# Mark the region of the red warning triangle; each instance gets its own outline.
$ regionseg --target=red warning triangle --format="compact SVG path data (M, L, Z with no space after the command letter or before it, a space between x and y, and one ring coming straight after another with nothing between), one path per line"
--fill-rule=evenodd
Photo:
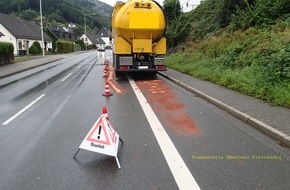
M107 126L106 128L105 123L102 117L100 117L96 123L91 131L91 132L88 136L86 140L97 143L108 145L110 145L110 142L107 130ZM108 125L110 128L109 124ZM112 135L110 135L111 136L112 138ZM111 132L109 133L111 134ZM115 130L114 131L115 133Z

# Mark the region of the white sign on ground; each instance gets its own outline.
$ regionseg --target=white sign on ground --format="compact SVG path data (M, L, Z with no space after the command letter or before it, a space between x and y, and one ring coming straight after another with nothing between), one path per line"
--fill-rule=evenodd
M101 115L91 129L84 139L78 149L83 149L87 150L107 155L115 157L119 168L121 168L117 157L119 141L119 136L115 129L113 127L108 120L104 115ZM79 150L78 150L74 156L78 153Z

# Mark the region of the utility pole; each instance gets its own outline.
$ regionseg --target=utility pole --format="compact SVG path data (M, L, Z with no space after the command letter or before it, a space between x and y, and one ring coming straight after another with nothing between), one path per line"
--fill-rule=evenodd
M44 50L45 46L44 48L44 42L43 27L42 12L42 1L40 0L40 12L41 26L41 30L42 44L42 53L44 57L45 55Z

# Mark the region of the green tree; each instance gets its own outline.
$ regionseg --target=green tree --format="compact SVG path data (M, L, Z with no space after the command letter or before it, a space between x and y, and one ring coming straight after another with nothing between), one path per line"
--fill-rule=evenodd
M51 20L53 20L57 22L64 23L66 22L63 17L62 17L56 12L54 13L53 13L49 15L48 14L48 19Z
M16 2L18 12L19 11L21 11L27 9L26 2L26 0L15 0Z
M34 10L39 10L40 6L40 1L38 0L28 0L27 5L28 7Z
M26 9L28 10L25 10L18 15L19 17L25 20L28 20L33 21L35 18L36 17L40 14L35 11L30 9Z
M224 0L220 1L220 3L221 8L219 9L221 10L220 15L220 26L223 27L227 26L231 21L231 18L233 14L238 10L236 9L243 10L248 9L248 11L251 11L251 4L252 6L255 2L255 0Z
M167 24L169 24L178 18L181 13L181 8L179 0L164 0L163 5L164 12L167 22Z
M84 40L78 40L74 43L80 45L81 49L81 50L85 50L85 45L83 41Z
M14 0L10 1L12 0L1 0L0 3L0 13L8 14L12 12L16 12L17 10L17 2Z
M82 25L77 25L77 27L73 29L73 32L77 34L78 36L82 36L80 35L84 34L84 26Z

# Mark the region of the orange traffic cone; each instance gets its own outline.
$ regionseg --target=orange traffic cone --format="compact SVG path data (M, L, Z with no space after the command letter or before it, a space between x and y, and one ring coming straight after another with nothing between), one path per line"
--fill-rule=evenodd
M103 110L103 116L109 121L107 110L107 109L104 105L102 112Z
M108 67L109 68L107 64L103 67L105 68L103 69L108 71Z
M105 90L104 94L101 95L106 96L111 96L114 94L110 93L110 90L108 81L106 81L105 86Z
M104 68L103 73L103 78L108 78L107 70L108 69Z

